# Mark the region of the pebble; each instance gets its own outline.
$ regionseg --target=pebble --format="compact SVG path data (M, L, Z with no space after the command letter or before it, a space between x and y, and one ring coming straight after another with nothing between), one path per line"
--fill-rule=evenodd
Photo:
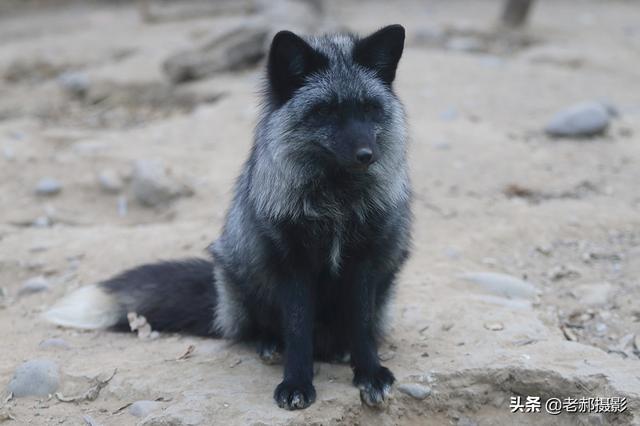
M35 193L38 195L48 196L58 194L62 189L62 185L58 180L51 178L47 177L39 180L36 185L35 189Z
M53 222L48 216L39 216L34 220L33 225L34 227L39 228L45 228L51 226Z
M125 217L128 213L128 202L126 197L124 196L119 196L117 202L117 209L119 217Z
M31 396L46 396L55 392L59 386L59 373L57 364L51 360L47 359L33 359L25 362L17 368L8 386L8 391L16 397Z
M83 420L87 426L100 426L100 424L94 419L90 415L86 415L86 414L82 416Z
M158 206L166 204L181 194L182 192L180 185L169 176L166 169L161 162L152 160L139 160L135 162L132 177L131 187L136 198L142 205L152 207Z
M449 39L446 43L446 48L453 51L466 52L481 52L487 48L479 38L464 36L457 36Z
M601 336L607 333L608 327L606 324L602 323L597 323L595 327L596 334Z
M463 279L481 286L491 293L508 298L514 298L533 299L536 295L538 291L534 285L518 278L505 274L489 272L475 272L473 273L467 273L460 276Z
M608 128L611 115L612 108L604 105L600 102L590 101L576 104L555 114L545 127L545 131L548 135L556 137L588 137L602 134Z
M397 387L398 391L405 394L410 396L416 399L423 400L432 393L431 388L420 384L412 383L408 383L406 384L402 384Z
M39 348L44 349L62 349L66 350L70 349L70 345L64 339L58 338L51 338L43 340L39 344Z
M114 194L118 193L122 190L123 186L123 182L121 178L118 173L114 170L110 169L104 169L98 173L98 182L101 188L104 192Z
M500 331L504 329L504 324L500 322L488 322L484 324L484 326L487 330L494 331Z
M45 277L41 276L37 276L29 279L24 282L18 291L18 295L22 296L23 295L33 294L47 290L50 288L50 283Z
M15 158L15 154L14 150L10 147L8 146L4 146L3 149L3 154L4 158L8 161L13 161Z
M547 272L547 276L553 281L557 281L565 279L572 279L580 277L580 271L572 265L567 265L561 264L563 265L558 265L552 268Z
M606 304L613 292L614 288L611 284L606 282L604 283L586 284L575 287L572 292L580 301L583 305L590 306L598 306Z
M64 90L73 95L79 97L84 97L87 93L89 89L90 84L90 80L88 76L82 72L72 71L68 71L59 75L57 79L58 83Z
M128 409L130 414L136 417L141 417L141 418L145 417L154 411L160 408L163 404L157 401L144 400L140 400L135 402L130 405Z
M456 426L478 426L478 422L470 418L465 416L461 416L457 421Z

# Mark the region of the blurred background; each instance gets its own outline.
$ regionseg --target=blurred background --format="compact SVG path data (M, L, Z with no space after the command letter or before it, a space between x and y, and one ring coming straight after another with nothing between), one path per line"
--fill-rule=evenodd
M4 0L0 2L0 336L0 392L24 361L45 359L54 363L31 378L35 387L53 381L63 396L83 394L116 368L118 372L94 400L83 398L72 403L37 396L0 399L0 420L41 424L286 424L292 422L418 424L515 424L557 424L633 424L640 405L640 189L640 2L633 0L425 0L421 1L299 0L132 1ZM259 364L251 348L231 347L224 342L168 335L152 340L110 333L86 333L52 327L38 316L64 293L145 261L205 255L204 248L218 236L235 178L250 148L258 110L265 54L274 33L285 28L305 35L346 30L364 35L392 22L406 26L407 40L394 88L407 109L412 140L409 154L415 195L414 253L400 280L391 337L381 351L403 387L388 411L374 415L361 407L347 367L322 365L316 375L319 402L305 412L285 413L270 401L280 370ZM509 413L509 399L514 395L551 397L624 396L630 407L623 413L560 415Z

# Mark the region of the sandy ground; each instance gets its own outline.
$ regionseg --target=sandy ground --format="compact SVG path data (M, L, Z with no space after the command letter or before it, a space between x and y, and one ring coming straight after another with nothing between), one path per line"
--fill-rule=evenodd
M398 392L385 410L379 412L362 407L347 366L318 364L315 382L319 400L308 410L290 413L276 407L271 396L282 368L261 364L251 347L169 334L151 341L124 334L63 329L44 323L39 314L69 291L145 261L204 255L204 247L218 235L234 179L250 147L261 69L224 74L185 86L184 90L219 98L216 102L181 105L172 94L156 103L132 102L136 95L168 84L159 64L170 54L245 18L236 14L145 25L132 5L88 4L15 11L0 14L0 158L0 306L0 389L3 393L17 366L27 359L50 358L60 365L64 395L82 393L96 376L117 372L95 401L61 402L54 398L16 398L0 403L0 412L14 416L7 424L85 424L84 415L103 425L236 424L454 424L458 425L565 424L640 424L640 190L640 7L633 1L543 1L537 5L523 45L506 53L489 48L482 52L439 48L428 42L439 28L452 28L463 33L489 30L499 9L497 1L418 2L329 2L326 19L356 31L369 31L387 23L402 22L409 33L396 87L408 111L412 137L410 160L415 191L415 250L399 281L391 333L381 352L400 383L422 383L433 391L422 401ZM119 195L101 192L96 175L109 168L126 177L138 159L161 159L195 194L154 210L137 204L127 187ZM577 101L605 99L621 111L604 136L583 140L552 140L541 131L551 114ZM623 414L511 414L508 403L513 396L568 397L627 397L628 407ZM83 70L93 86L103 84L135 94L109 107L76 101L61 89L55 76L67 70ZM463 273L498 272L529 280L540 292L533 300L503 298L459 277ZM63 184L61 193L48 197L34 195L35 184L43 177L53 177ZM126 407L136 400L157 400L162 406L143 419L131 415ZM34 294L18 295L24 281L42 274L51 288ZM69 348L40 347L40 341L62 337ZM192 344L195 351L185 360L176 360Z

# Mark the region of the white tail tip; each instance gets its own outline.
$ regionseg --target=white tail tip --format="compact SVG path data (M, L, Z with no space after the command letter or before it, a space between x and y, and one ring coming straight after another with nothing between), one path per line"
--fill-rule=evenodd
M96 285L89 285L81 288L73 292L56 303L53 307L42 315L48 321L61 326L71 327L83 329L98 329L107 328L116 325L121 315L118 305L114 297L106 293Z

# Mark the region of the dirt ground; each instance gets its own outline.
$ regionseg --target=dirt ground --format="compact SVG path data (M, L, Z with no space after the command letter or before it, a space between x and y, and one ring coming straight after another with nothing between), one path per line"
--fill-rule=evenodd
M58 3L45 7L0 7L0 394L21 362L44 357L56 361L62 373L61 394L75 395L89 389L95 376L116 374L94 401L60 402L55 396L0 399L0 423L19 424L183 425L300 424L568 425L640 424L640 6L634 1L539 1L524 34L494 36L493 30L500 2L472 0L387 2L322 2L325 24L365 33L388 23L403 23L409 36L395 86L408 111L411 134L410 162L415 193L414 252L399 281L391 333L381 353L401 384L416 383L429 387L432 393L421 401L397 391L387 408L379 412L362 406L347 366L317 364L317 402L307 410L289 413L276 407L271 392L280 379L281 367L262 365L252 348L221 341L162 334L152 341L110 332L85 332L57 327L43 321L39 315L67 292L144 261L204 255L204 248L218 235L235 177L250 148L262 71L260 66L172 88L160 65L168 55L247 19L237 12L150 23L141 22L137 7L128 3ZM615 106L619 113L604 135L584 140L548 138L542 128L553 114L573 103L601 99ZM153 209L139 204L128 185L133 163L142 159L161 160L193 193ZM510 412L510 397L627 397L624 413L560 414ZM527 280L537 288L534 297L509 298L460 277L465 273L496 272ZM60 73L82 71L91 88L121 95L90 100L75 98L61 87ZM124 179L120 193L106 193L96 177L107 169ZM161 405L144 418L132 416L127 405L137 400L159 400ZM63 189L53 196L36 195L33 188L45 176L58 180ZM42 275L48 289L25 293L24 282ZM63 347L40 343L63 338ZM193 344L192 355L178 359Z

